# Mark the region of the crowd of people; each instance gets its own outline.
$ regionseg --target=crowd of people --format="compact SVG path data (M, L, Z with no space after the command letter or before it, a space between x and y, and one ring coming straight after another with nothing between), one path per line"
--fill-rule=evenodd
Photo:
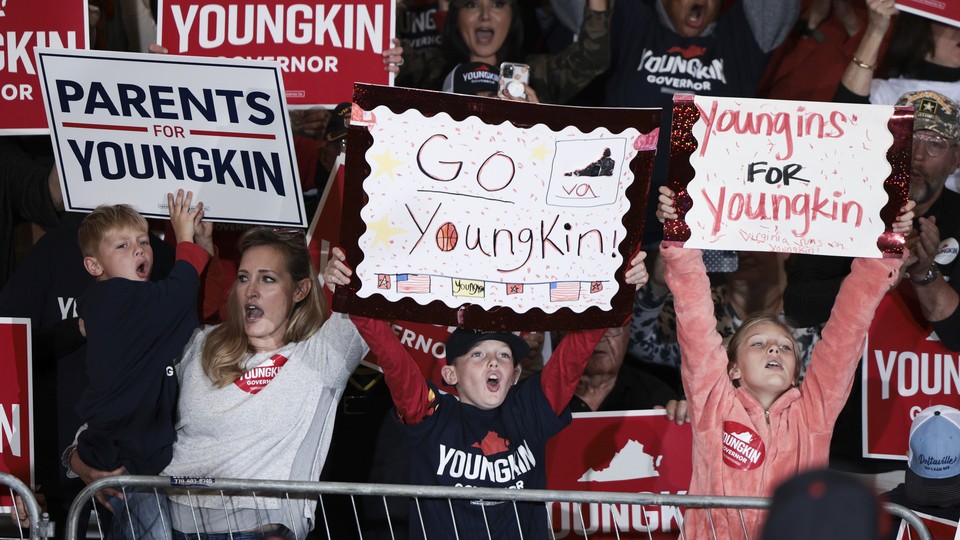
M960 238L960 199L955 178L960 161L960 28L897 10L892 0L399 0L395 46L383 51L384 68L396 74L396 85L490 97L502 95L501 65L525 64L530 77L503 99L602 107L660 107L664 110L641 250L630 262L624 280L637 288L632 316L619 327L522 334L457 328L446 342L441 384L426 379L387 321L330 312L320 286L348 285L352 272L338 248L325 268L315 268L302 230L250 227L238 234L235 253L214 249L215 229L189 191L168 194L169 226L151 224L126 205L104 206L87 215L66 212L48 140L26 137L0 137L0 317L29 317L33 328L37 479L53 519L60 522L83 483L120 474L458 485L464 480L445 468L455 453L482 471L490 443L523 467L522 472L471 479L471 486L545 488L545 442L570 422L572 412L665 408L668 418L693 429L693 473L689 494L774 497L773 512L686 512L684 527L687 538L829 537L794 525L828 526L827 519L799 519L790 508L824 508L811 483L854 502L864 486L829 472L796 475L829 466L864 473L878 470L861 458L859 361L868 329L883 295L896 288L916 299L918 323L933 329L946 349L960 351L960 264L940 251L941 241ZM740 252L734 272L708 273L700 251L661 243L664 222L677 218L675 193L666 187L673 93L907 105L915 109L908 202L891 221L907 247L902 258L870 259ZM110 538L237 539L304 538L322 524L338 538L352 538L354 514L368 526L362 537L488 538L548 538L544 505L445 504L432 500L395 508L354 507L346 526L320 514L312 498L233 497L226 513L218 497L171 496L160 505L152 494L101 492L96 500L113 515ZM960 518L960 412L933 402L913 420L903 484L886 494L886 499L954 522ZM306 206L314 213L345 138L350 95L336 109L297 109L290 112ZM156 6L142 0L91 2L91 19L98 47L167 53L156 41ZM864 523L853 532L834 526L835 538L884 538L893 533L878 514L877 495L868 489L866 500L836 523ZM721 442L733 429L753 433L766 443L766 460L758 467L736 468L725 460ZM46 230L38 241L25 240L23 222ZM359 365L372 351L383 373Z

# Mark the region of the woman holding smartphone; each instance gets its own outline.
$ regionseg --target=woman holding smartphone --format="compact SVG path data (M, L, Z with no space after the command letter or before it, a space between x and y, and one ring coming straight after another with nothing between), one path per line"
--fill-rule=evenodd
M536 102L566 103L595 78L606 70L610 62L610 19L609 0L587 0L578 40L559 53L552 55L527 55L523 49L523 26L517 0L450 0L443 30L444 53L451 70L444 90L453 91L455 87L451 78L457 76L456 69L463 64L478 63L487 64L496 73L501 73L523 85L523 93L517 84L504 84L500 97ZM527 72L528 80L513 79ZM440 2L442 11L446 2Z

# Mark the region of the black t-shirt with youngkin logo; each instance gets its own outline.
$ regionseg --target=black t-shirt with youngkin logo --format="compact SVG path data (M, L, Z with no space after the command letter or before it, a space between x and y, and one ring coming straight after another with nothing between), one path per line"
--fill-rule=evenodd
M567 408L558 418L543 393L538 374L511 389L500 408L486 411L460 402L452 395L440 393L432 383L428 383L437 396L432 413L417 424L404 426L411 440L411 484L502 488L507 489L542 489L546 487L545 448L547 440L569 424L571 416ZM410 505L411 538L424 538L419 519L421 512L427 538L455 538L454 527L460 540L497 538L502 539L522 538L530 540L546 539L548 534L545 506L541 503L517 503L519 521L523 528L521 537L512 503L466 500L453 500L455 526L446 500L421 500Z
M659 107L663 109L660 136L651 187L652 193L667 180L671 120L674 94L682 93L706 96L753 97L767 62L767 54L761 49L744 13L742 2L737 2L728 10L720 15L709 35L683 37L661 24L653 3L636 0L614 2L611 32L612 48L611 75L606 86L606 105L612 107ZM653 238L645 232L644 242L657 240L662 232L656 227L647 227L647 231L657 231ZM649 205L647 223L656 223L651 221L657 205Z

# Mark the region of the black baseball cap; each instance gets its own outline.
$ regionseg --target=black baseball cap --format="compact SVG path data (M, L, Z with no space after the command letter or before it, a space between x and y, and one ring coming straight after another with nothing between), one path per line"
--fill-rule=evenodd
M471 95L484 95L495 96L498 90L500 77L499 72L495 66L481 62L471 62L457 65L448 75L445 80L442 88L444 92Z
M325 141L332 142L342 139L346 136L352 109L352 102L345 102L339 104L333 109L325 130L324 137Z
M529 347L525 340L514 334L507 332L484 332L462 328L457 328L450 336L446 343L446 365L452 365L458 357L467 353L477 342L488 340L496 340L506 343L511 349L515 364L529 354Z

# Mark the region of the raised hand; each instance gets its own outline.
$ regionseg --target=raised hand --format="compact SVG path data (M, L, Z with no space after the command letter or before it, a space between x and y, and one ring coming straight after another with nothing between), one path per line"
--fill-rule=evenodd
M342 249L336 247L332 249L331 256L323 272L323 282L333 293L337 285L341 286L349 284L352 275L352 271L345 262L345 255Z

